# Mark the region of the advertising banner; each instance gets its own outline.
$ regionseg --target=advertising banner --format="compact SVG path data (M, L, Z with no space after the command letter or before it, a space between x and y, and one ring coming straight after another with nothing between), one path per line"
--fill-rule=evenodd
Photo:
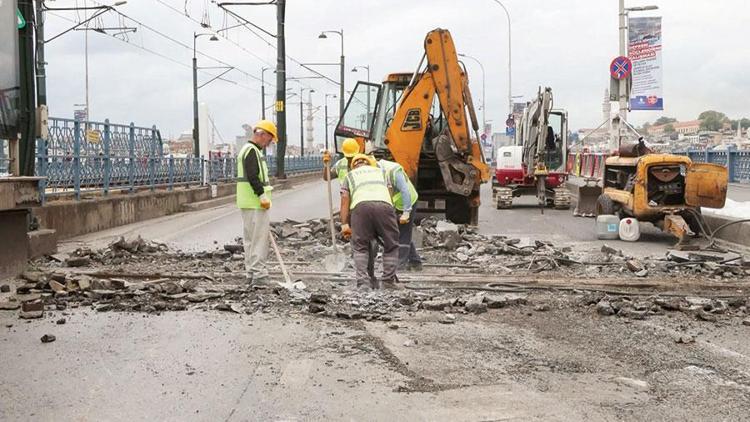
M630 94L630 110L663 110L662 57L662 38L661 17L639 17L629 19L628 40L628 57L632 63L632 88Z
M11 0L0 0L0 139L15 138L17 133L18 98L20 93L19 78L18 30L22 22L25 26L25 21L18 13L15 2Z

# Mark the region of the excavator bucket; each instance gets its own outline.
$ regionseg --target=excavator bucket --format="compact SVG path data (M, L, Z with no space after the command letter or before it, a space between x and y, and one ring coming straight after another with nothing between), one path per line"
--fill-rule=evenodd
M576 207L574 210L574 216L591 217L595 216L596 206L596 202L598 198L602 193L602 189L598 184L598 179L588 178L583 180L582 184L571 184L571 189L576 197Z

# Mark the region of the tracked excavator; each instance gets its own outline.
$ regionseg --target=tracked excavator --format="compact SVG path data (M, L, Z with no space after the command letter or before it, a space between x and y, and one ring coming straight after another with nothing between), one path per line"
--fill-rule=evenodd
M335 129L337 153L343 139L349 137L357 139L362 151L399 163L416 187L419 197L417 213L444 213L447 219L459 224L477 224L481 184L489 180L489 169L484 160L479 142L479 127L468 84L467 73L459 61L450 31L436 28L427 34L424 43L424 53L414 73L390 73L381 84L358 82Z
M557 209L570 209L570 192L564 187L568 176L565 172L568 146L567 111L553 109L553 101L552 88L540 88L535 99L527 104L516 127L515 145L499 147L497 163L493 184L493 200L497 209L511 208L513 198L523 195L536 195L542 214L545 206L553 206Z

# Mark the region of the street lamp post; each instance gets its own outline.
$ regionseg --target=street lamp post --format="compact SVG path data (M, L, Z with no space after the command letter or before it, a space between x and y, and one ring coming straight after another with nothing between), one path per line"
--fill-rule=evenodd
M329 144L328 125L329 127L328 120L328 111L327 100L329 97L336 98L336 94L325 94L324 104L325 102L324 111L324 119L325 141L325 148L327 152L329 149Z
M264 120L266 119L265 104L265 88L264 75L265 71L271 69L268 67L263 67L261 70L261 101L262 119Z
M654 5L625 8L625 0L619 0L619 56L627 56L628 22L629 12L656 10L659 7ZM618 110L619 121L617 131L617 148L619 148L623 133L624 124L627 120L629 94L627 91L627 78L619 79L618 86L618 100L619 112ZM613 149L612 144L609 149Z
M485 101L486 97L485 84L485 71L482 63L477 59L475 57L460 53L459 52L458 56L465 57L474 61L479 65L482 73L482 120L483 122L482 133L484 133L486 126L487 121L486 118L486 110Z
M508 115L511 116L513 112L512 87L512 79L511 74L512 70L511 37L511 19L508 10L503 3L498 0L494 0L504 11L506 15L508 23L508 108Z
M345 85L345 67L344 44L344 37L343 28L339 31L332 30L326 31L322 31L318 38L325 39L327 38L326 33L333 33L338 34L341 38L341 44L340 67L340 81L339 104L339 111L340 115L343 115L345 104L344 105Z
M218 39L213 33L202 33L198 34L194 32L193 54L192 61L193 87L193 141L194 157L200 157L199 130L198 105L198 91L197 74L198 66L197 68L196 46L198 38L205 35L211 35L210 41L218 41Z

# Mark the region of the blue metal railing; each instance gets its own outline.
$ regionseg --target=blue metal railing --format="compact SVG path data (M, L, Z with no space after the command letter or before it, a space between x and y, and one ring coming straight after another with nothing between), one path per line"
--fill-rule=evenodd
M106 196L111 190L120 189L132 192L139 188L165 188L171 190L174 186L207 183L234 181L236 177L236 157L176 157L163 155L161 134L155 126L150 128L127 125L113 124L106 120L102 122L86 122L69 119L50 118L49 135L47 139L37 139L36 175L47 177L40 186L44 196L67 194L73 194L76 200L80 200L82 193L100 193ZM323 167L321 155L304 157L285 157L285 173L289 175L319 170ZM270 173L274 175L276 168L275 157L266 157Z
M723 165L727 167L729 175L729 183L741 182L746 183L750 182L750 151L744 150L741 151L731 147L726 150L699 150L675 151L674 154L686 155L693 161L711 163Z

